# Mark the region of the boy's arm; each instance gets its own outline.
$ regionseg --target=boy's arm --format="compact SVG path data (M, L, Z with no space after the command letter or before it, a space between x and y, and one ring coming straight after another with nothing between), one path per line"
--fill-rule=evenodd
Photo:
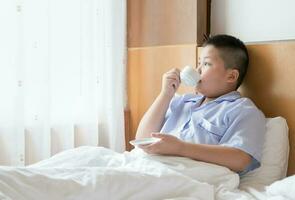
M151 133L154 132L159 132L162 126L165 116L167 110L172 97L167 96L161 93L156 99L145 114L141 120L137 130L136 136L137 140L139 138L151 137Z
M136 136L137 140L139 138L151 137L151 133L154 132L159 132L162 127L165 117L166 112L169 106L170 102L174 95L180 83L180 79L179 77L180 71L177 69L172 69L163 75L162 82L162 88L161 92L145 114L144 115L140 122L137 131Z
M239 172L244 170L251 162L251 158L248 154L243 151L236 148L217 145L197 144L189 143L182 141L175 137L170 135L157 133L153 133L154 137L162 138L160 141L154 144L142 146L141 147L145 152L153 154L171 155L187 157L196 160L221 165L229 168L234 171Z
M239 172L243 171L251 162L251 156L240 149L229 147L217 145L197 144L188 143L184 143L183 148L182 147L178 155L190 158L196 160L212 163L224 166L229 168L234 171Z

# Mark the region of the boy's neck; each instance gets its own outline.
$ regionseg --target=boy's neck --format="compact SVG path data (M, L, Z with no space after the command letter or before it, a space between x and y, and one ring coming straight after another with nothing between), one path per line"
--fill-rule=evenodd
M217 98L204 97L206 98L203 98L202 102L199 104L202 105L214 100L215 99Z
M204 98L203 98L201 103L199 104L201 105L205 104L218 98L221 96L222 96L231 92L235 91L237 90L231 90L227 92L222 95L220 95L217 97L208 97L204 96Z

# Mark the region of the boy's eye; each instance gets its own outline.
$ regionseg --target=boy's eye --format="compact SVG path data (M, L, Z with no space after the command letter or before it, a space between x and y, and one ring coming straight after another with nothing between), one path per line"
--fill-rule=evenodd
M204 61L204 66L211 66L211 63L205 62Z

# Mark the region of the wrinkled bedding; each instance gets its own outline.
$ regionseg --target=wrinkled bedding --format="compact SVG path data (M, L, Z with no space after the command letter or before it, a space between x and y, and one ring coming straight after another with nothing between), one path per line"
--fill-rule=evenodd
M252 199L251 195L238 189L239 183L239 176L235 173L224 167L212 164L196 161L186 158L169 156L149 155L138 149L120 154L108 149L101 147L81 147L65 151L38 163L25 167L0 167L0 199L35 200L53 200L108 199L114 200L121 199L140 200L149 199L191 199L208 200L219 199L223 200L238 199Z

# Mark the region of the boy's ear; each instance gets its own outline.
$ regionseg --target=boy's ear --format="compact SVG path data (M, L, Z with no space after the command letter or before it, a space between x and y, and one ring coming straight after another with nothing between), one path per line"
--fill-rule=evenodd
M229 72L228 77L228 81L229 83L233 83L237 81L239 77L239 71L236 69L230 69Z

